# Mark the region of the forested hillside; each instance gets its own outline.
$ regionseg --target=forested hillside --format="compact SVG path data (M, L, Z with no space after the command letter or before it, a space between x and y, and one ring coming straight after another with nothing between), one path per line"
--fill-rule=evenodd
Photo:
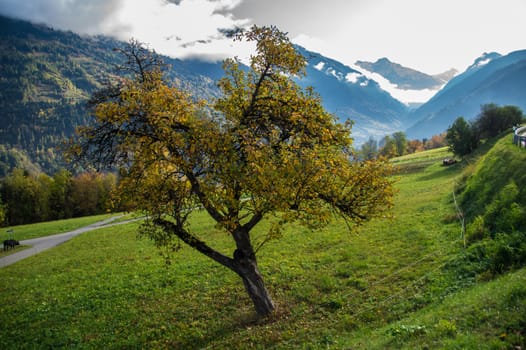
M0 16L0 107L2 112L0 116L0 177L5 175L8 170L16 166L31 170L44 170L49 173L54 172L64 164L56 149L68 137L72 136L76 126L88 123L89 119L85 103L90 94L99 87L119 63L119 57L114 48L122 46L123 43L102 37L82 37L71 32L64 32ZM185 89L202 98L216 95L217 91L214 81L221 73L220 64L210 64L197 61L180 61L166 58L165 62L173 68L168 73L168 78ZM195 73L197 66L204 74Z

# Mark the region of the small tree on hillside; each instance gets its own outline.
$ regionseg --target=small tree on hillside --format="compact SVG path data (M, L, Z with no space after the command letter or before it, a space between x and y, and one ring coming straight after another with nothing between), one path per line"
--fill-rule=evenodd
M399 131L392 134L392 137L395 143L397 156L401 156L407 153L408 141L405 133L401 131Z
M93 96L96 125L81 130L82 142L76 149L79 155L100 165L120 165L122 178L121 190L134 199L139 208L148 214L149 220L141 229L154 239L160 247L175 248L181 241L239 275L259 314L264 315L271 313L275 307L258 268L255 245L250 231L264 219L275 215L265 241L279 237L284 224L298 223L314 229L327 224L333 214L341 215L350 223L360 223L380 215L391 206L392 186L389 165L382 162L352 162L350 127L336 123L335 118L323 109L319 97L310 89L302 90L291 77L304 75L305 59L296 52L286 36L275 28L253 27L250 31L238 34L237 39L255 42L257 50L247 71L236 60L228 59L224 64L226 76L218 83L224 95L211 106L193 102L188 95L164 82L159 67L153 64L152 54L136 43L132 43L128 52L129 64L127 77ZM206 240L206 233L193 232L187 222L192 210L201 206L232 239L232 255L228 256L213 248Z
M424 145L424 149L428 150L430 149L434 149L446 146L447 144L446 136L446 132L444 132L444 133L432 136L431 139L426 139L428 140L423 141Z
M381 147L379 153L382 156L388 158L392 158L397 156L397 150L396 143L393 137L389 135L386 135L381 141L380 143Z
M457 156L462 157L469 154L477 147L479 143L479 139L477 135L473 126L469 123L462 117L458 117L455 121L447 130L446 139L449 145L450 150Z
M376 139L375 139L371 136L368 140L368 141L363 144L360 149L360 153L361 159L368 160L372 160L377 158L379 154L378 147L378 143Z

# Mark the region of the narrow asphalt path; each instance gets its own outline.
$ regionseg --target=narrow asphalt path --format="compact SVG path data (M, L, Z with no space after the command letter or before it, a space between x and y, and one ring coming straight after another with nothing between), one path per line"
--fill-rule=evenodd
M20 241L21 245L31 246L32 247L16 253L0 258L0 268L7 266L33 255L37 254L48 249L55 247L69 240L74 237L83 233L105 227L109 227L124 224L132 221L141 220L141 218L112 223L114 221L120 217L116 216L69 232L48 236Z

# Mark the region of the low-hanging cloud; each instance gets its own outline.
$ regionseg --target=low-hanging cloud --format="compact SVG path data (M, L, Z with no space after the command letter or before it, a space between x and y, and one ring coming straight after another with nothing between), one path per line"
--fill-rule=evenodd
M5 15L30 21L36 23L49 25L57 29L70 30L82 34L96 34L125 33L128 29L125 23L114 22L113 17L118 10L122 7L124 0L92 0L88 1L82 0L28 0L24 1L16 0L0 0L0 12Z
M232 40L228 37L230 32L234 32L245 26L248 22L242 19L235 19L229 10L238 5L243 0L88 0L0 0L0 13L7 16L26 20L36 23L48 25L56 29L69 30L81 34L97 35L101 34L127 41L132 37L149 44L161 53L176 57L201 56L213 57L218 59L232 54Z

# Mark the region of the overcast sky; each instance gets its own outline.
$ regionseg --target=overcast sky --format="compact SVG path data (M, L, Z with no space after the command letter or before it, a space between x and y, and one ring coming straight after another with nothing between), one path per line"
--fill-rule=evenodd
M310 50L318 52L347 64L360 60L374 61L384 56L400 64L434 75L455 67L462 71L484 52L495 51L504 54L520 49L526 49L526 0L328 0L320 1L298 0L0 0L0 14L47 24L57 29L66 29L85 34L103 34L126 40L132 37L147 43L161 53L179 57L198 55L217 59L235 55L244 56L246 49L233 44L220 30L252 25L275 25L288 33L292 40Z

